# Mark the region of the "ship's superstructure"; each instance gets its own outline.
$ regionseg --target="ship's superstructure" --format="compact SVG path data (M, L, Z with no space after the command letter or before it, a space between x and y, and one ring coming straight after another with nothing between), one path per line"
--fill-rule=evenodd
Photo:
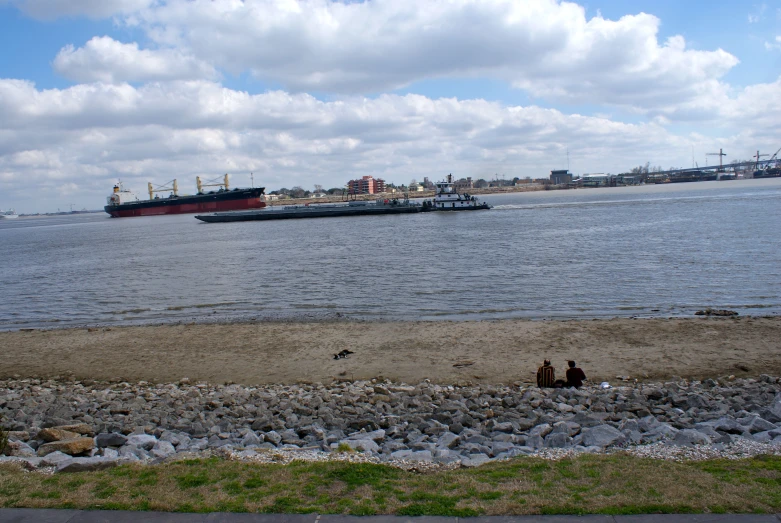
M4 211L0 210L0 220L9 219L14 219L18 218L18 216L14 210L10 209L11 210Z

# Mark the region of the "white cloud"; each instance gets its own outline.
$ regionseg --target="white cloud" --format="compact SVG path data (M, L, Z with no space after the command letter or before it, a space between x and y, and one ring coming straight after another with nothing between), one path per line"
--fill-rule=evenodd
M781 50L781 35L777 36L776 36L774 41L772 42L765 42L765 47L767 51Z
M568 115L554 109L502 105L482 100L432 99L417 95L383 95L377 98L351 97L322 102L311 96L277 91L252 95L206 81L162 82L138 86L95 83L62 89L38 90L30 81L0 80L0 192L22 202L38 190L75 182L80 188L71 201L79 207L98 208L117 176L139 190L149 181L160 184L176 176L185 191L192 189L194 177L233 173L235 185L247 185L252 171L256 181L272 188L313 185L342 186L348 178L370 173L399 183L428 176L435 179L450 171L462 176L487 177L498 171L508 176L546 176L551 169L565 165L568 147L576 172L618 172L648 160L655 164L689 166L692 146L701 151L724 147L731 155L774 147L781 110L773 105L781 86L779 82L752 87L725 101L719 116L727 129L740 125L741 133L724 139L691 135L676 135L657 123L629 124L598 117Z
M767 4L761 4L759 5L753 5L754 9L753 12L748 14L748 23L752 24L760 22L763 18L763 16L767 9Z
M628 15L612 21L598 16L587 20L584 8L572 3L549 0L489 0L445 0L343 3L326 0L248 0L244 1L174 0L137 11L131 19L160 45L185 47L196 57L234 73L250 70L262 80L280 83L290 90L357 94L387 91L429 78L489 77L502 79L537 96L551 100L622 105L642 111L660 110L707 95L709 87L739 62L736 57L721 49L706 51L687 49L681 35L658 42L659 19L649 14Z
M149 6L153 0L4 0L5 2L15 6L31 17L42 20L51 20L63 17L85 17L97 19L132 13Z
M214 78L216 73L213 67L179 50L173 49L149 50L141 50L136 43L121 43L107 36L91 38L85 46L77 49L70 45L60 50L53 63L54 69L60 74L70 79L82 82L90 82L99 81L111 83L118 83L130 81L149 81Z

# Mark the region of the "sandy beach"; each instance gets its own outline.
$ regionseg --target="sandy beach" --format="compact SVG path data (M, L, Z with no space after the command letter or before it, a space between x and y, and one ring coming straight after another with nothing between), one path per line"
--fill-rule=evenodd
M628 376L642 380L661 380L674 376L697 378L737 375L781 374L781 317L756 318L624 319L552 321L515 320L480 322L266 322L235 324L202 324L6 332L0 333L3 358L0 377L38 377L71 376L77 379L175 381L184 378L215 383L232 382L244 384L327 382L336 379L362 379L380 377L412 383L428 379L440 383L492 383L531 382L542 359L547 356L562 373L568 359L575 359L591 380L616 381L616 376ZM345 348L355 352L346 359L333 360L333 355Z

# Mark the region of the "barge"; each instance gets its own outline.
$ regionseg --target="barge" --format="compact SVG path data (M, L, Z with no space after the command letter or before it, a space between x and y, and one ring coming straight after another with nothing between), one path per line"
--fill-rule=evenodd
M209 223L217 223L247 221L254 221L334 217L377 215L406 214L424 212L423 206L406 200L390 199L381 199L374 202L362 201L351 201L346 203L305 205L295 205L251 211L243 211L225 212L194 216L199 220Z

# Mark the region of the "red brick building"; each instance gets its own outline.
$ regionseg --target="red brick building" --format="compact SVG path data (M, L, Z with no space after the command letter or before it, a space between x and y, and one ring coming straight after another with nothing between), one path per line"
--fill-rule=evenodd
M385 192L385 182L381 179L375 179L371 176L363 176L362 178L349 181L347 185L349 194L373 194Z

